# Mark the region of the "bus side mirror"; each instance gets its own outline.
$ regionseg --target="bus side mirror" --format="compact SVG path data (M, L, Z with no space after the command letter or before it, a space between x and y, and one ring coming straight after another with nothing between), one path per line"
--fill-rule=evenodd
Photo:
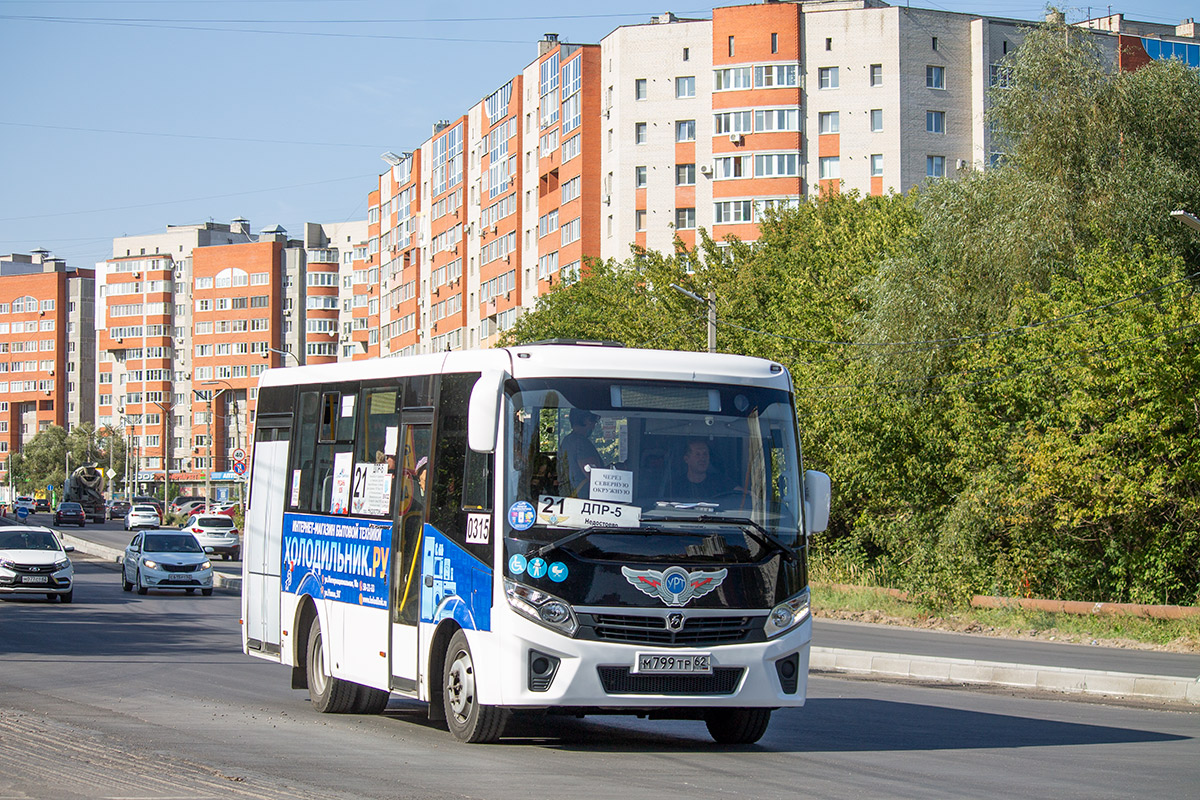
M471 450L480 453L492 453L495 448L502 386L509 375L502 371L490 371L483 373L472 389L468 412L468 445Z
M805 496L804 507L806 534L811 534L827 530L831 499L831 478L821 471L809 470L805 472L804 483Z

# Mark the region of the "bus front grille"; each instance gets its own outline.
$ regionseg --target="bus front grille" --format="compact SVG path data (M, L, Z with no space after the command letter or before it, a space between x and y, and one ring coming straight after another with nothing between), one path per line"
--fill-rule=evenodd
M668 695L731 695L736 691L744 672L743 667L714 667L712 675L642 675L632 674L629 667L613 666L598 666L597 670L606 694L645 694Z
M634 644L668 645L694 647L741 643L755 640L754 633L762 631L762 620L747 616L688 616L677 630L671 630L664 615L597 614L581 615L582 633L590 632L595 640Z

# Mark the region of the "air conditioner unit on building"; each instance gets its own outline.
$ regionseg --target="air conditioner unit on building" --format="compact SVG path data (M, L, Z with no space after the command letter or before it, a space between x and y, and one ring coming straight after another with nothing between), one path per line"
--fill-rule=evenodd
M135 278L140 278L141 276L141 272L136 271L132 273L132 277Z
M702 175L709 176L712 174L713 170L711 166L707 164L703 164L699 166L699 170Z
M729 141L735 145L739 145L743 143L744 139L743 134L737 132L729 134Z
M966 160L960 159L957 162L957 168L961 170L966 168L967 164Z
M185 339L182 337L180 337L176 339L176 344L178 345L182 345L185 343Z
M611 203L611 194L605 194L603 197L603 201L605 205L610 205Z

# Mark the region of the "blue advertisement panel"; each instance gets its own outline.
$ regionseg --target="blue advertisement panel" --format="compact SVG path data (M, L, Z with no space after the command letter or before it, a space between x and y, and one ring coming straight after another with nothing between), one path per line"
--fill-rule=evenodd
M283 592L332 600L353 605L387 608L390 563L391 525L377 520L297 514L284 514L281 576Z
M422 546L422 572L426 579L423 584L420 606L421 622L435 622L451 617L467 630L489 631L492 599L492 571L431 525L425 524Z

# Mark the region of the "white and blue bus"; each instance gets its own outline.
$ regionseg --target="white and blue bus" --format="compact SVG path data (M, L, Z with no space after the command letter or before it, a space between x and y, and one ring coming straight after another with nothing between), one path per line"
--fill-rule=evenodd
M319 712L379 713L393 695L419 700L463 742L495 741L512 715L527 711L575 715L622 713L703 720L718 743L750 743L764 735L772 709L804 705L811 635L806 538L827 525L831 484L822 472L803 472L790 375L778 363L747 357L556 342L508 348L270 370L260 380L244 547L243 652L291 666L293 688L306 689Z

